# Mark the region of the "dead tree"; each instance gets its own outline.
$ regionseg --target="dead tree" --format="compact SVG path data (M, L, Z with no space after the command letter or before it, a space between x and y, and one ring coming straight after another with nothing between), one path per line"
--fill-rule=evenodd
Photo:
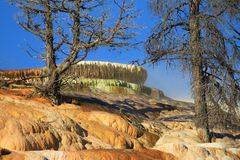
M192 75L193 92L195 104L195 122L199 136L201 136L204 141L209 141L209 126L208 119L209 115L208 106L214 103L221 105L216 101L214 93L220 94L220 90L222 91L220 97L223 102L224 97L232 97L230 101L233 105L234 110L239 107L239 89L237 79L239 76L239 61L231 61L230 59L239 59L239 28L236 24L240 22L239 15L239 1L237 0L230 1L220 0L207 1L197 0L174 0L168 1L156 0L152 0L151 5L156 14L160 17L161 20L159 25L154 30L152 34L146 42L145 47L149 56L146 62L154 63L161 60L174 61L179 61L183 62L184 70L190 70ZM232 88L230 92L225 89L229 87ZM219 83L218 87L215 86Z
M137 15L133 10L133 3L127 0L113 0L109 2L114 9L114 13L116 13L118 17L110 17L111 13L108 12L106 5L108 5L102 0L26 0L9 0L11 4L15 5L23 11L18 17L18 23L23 29L31 33L40 39L44 43L45 47L44 53L40 53L39 57L46 60L47 73L48 81L43 85L36 88L45 96L51 99L55 104L59 104L60 94L60 85L63 73L72 65L85 59L90 51L94 50L101 46L118 47L128 46L130 44L128 40L134 37L134 33L130 30L135 27L132 23L132 21Z

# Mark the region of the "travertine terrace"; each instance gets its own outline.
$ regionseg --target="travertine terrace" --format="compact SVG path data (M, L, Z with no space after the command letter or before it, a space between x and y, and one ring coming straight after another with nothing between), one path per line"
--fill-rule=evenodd
M144 84L144 83L147 78L147 73L145 69L141 67L133 65L106 62L90 61L82 61L84 62L79 62L79 63L72 66L65 74L66 77L82 78L109 79L116 79L132 83L139 84ZM27 81L37 80L45 78L46 74L46 69L44 68L38 68L34 69L30 69L8 70L0 70L0 79L14 80L27 79L29 80Z

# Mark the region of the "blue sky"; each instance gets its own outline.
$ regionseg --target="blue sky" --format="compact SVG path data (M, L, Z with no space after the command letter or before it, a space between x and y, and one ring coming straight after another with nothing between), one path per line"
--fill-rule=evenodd
M40 45L39 41L34 36L27 32L22 29L15 21L15 17L18 11L14 6L10 6L5 0L0 0L0 7L1 11L0 18L0 36L0 45L1 49L0 54L0 69L32 68L36 67L40 67L44 66L45 62L31 58L25 51L27 44L31 45L34 48L38 49ZM156 66L148 65L143 66L147 69L149 75L147 80L146 85L151 87L158 88L164 92L169 97L181 100L185 100L192 101L190 87L189 75L181 73L177 68L173 69L167 68L163 62ZM115 62L124 63L128 63L133 60L138 59L143 60L146 55L142 44L138 49L132 49L128 51L123 51L120 53L117 51L110 51L105 48L101 48L96 51L88 56L86 60L94 60ZM136 38L139 40L145 40L150 34L152 29L157 23L157 17L154 17L150 10L147 1L149 0L138 0L135 7L141 11L141 15L136 19L136 23L142 26L142 29L137 30L138 34Z

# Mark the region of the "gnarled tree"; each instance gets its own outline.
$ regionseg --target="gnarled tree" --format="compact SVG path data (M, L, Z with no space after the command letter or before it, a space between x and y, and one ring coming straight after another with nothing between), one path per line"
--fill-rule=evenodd
M39 38L44 43L45 47L44 52L39 55L39 57L46 60L47 74L48 79L46 83L38 88L44 96L51 98L54 103L58 104L60 96L59 91L62 75L70 66L85 59L90 51L102 46L117 47L121 47L129 45L129 41L128 40L134 37L134 33L130 32L132 28L135 27L132 23L132 19L136 18L136 13L132 11L133 5L132 1L126 0L115 0L109 1L114 9L115 18L107 15L111 15L108 11L105 1L101 0L9 0L11 4L13 4L20 8L22 12L18 17L18 22L21 27ZM57 59L62 56L62 61Z
M204 141L209 141L209 115L212 110L211 106L218 107L221 109L225 107L226 114L232 112L230 115L236 114L236 112L239 108L239 90L239 57L240 53L239 32L240 12L240 4L238 0L173 0L169 1L163 0L152 0L151 5L154 11L159 15L161 20L159 25L155 28L153 33L146 42L146 50L149 55L147 62L157 62L161 60L178 60L187 64L183 66L191 71L192 77L193 91L195 106L195 122L199 136L201 136Z

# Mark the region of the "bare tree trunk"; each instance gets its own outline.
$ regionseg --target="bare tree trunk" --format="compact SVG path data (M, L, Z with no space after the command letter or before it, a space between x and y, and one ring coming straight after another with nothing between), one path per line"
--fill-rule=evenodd
M42 90L43 95L44 95L51 99L54 104L59 105L61 103L60 86L61 86L60 75L55 71L54 70L50 76L49 76L47 81L43 87L43 92Z
M199 15L199 8L201 0L190 0L190 45L192 57L192 72L193 88L195 107L195 124L197 128L197 132L199 137L205 142L209 142L210 138L209 136L208 117L206 100L204 88L204 77L203 72L202 59L200 43L200 31L198 15Z
M45 42L46 52L46 59L47 69L48 79L44 86L43 87L43 95L47 96L45 97L50 97L54 104L59 104L60 94L59 95L60 87L60 75L57 70L56 59L54 51L54 46L53 42L54 38L53 29L53 24L52 13L50 5L50 0L45 0L44 4L45 10L45 15L44 13L46 30L45 38L46 44Z

